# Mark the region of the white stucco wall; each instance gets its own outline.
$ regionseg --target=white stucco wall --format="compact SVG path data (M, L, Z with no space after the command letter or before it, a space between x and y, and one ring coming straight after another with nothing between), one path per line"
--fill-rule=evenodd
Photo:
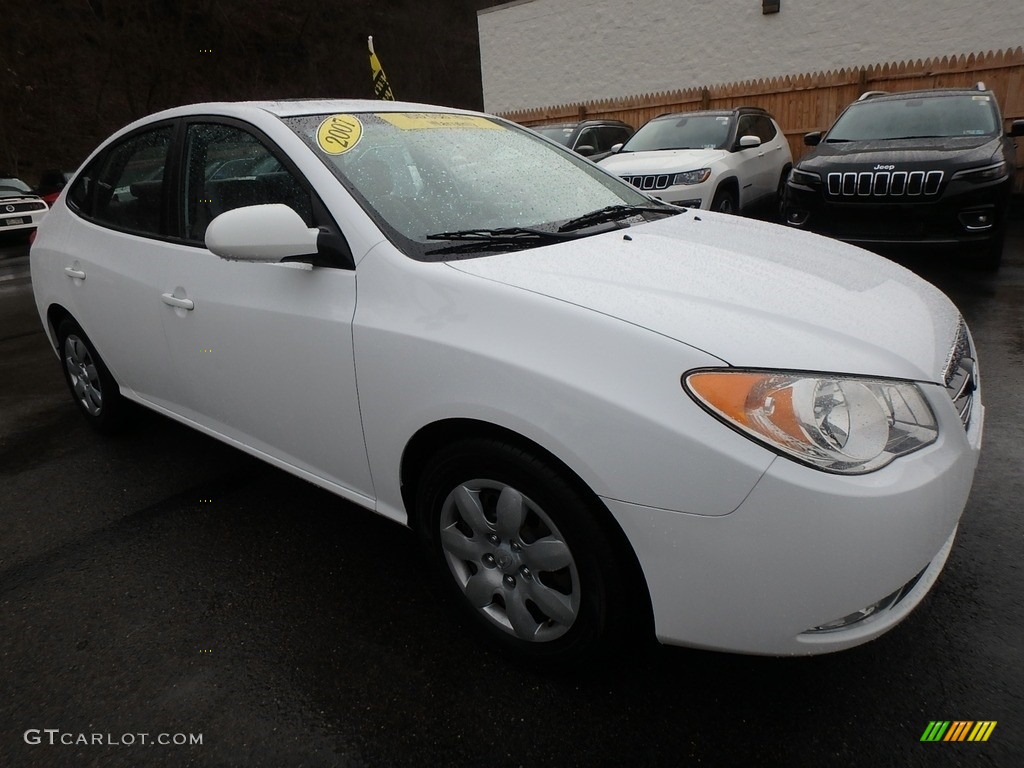
M478 12L485 110L497 112L717 84L749 79L1010 48L1024 45L1024 0L781 0L781 12L763 16L761 0L521 0Z

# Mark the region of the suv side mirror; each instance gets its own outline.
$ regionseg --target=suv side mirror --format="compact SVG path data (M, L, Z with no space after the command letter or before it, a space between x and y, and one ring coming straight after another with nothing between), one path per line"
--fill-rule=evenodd
M1014 120L1011 124L1010 130L1006 135L1013 137L1024 136L1024 120Z
M577 146L575 151L579 154L585 157L588 157L596 153L596 149L594 146L587 144Z
M761 145L761 139L754 135L745 135L739 138L738 144L741 149L756 147Z
M817 146L820 142L822 137L822 132L819 131L806 133L803 138L804 144L811 147Z
M610 147L610 152L614 154L620 151L625 143L622 142L614 144Z

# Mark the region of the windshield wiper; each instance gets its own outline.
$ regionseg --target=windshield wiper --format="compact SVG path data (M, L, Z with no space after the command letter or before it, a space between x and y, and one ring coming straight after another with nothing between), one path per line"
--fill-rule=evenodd
M598 224L617 220L644 213L652 213L664 215L675 215L683 211L681 209L666 205L661 206L628 205L620 204L605 207L566 221L557 230L561 233L569 232Z
M480 228L441 232L426 235L427 240L441 240L495 242L550 241L561 241L573 237L557 231L551 231L528 227L510 227L494 229Z
M428 254L450 254L510 250L576 239L579 235L525 227L511 227L507 228L488 229L483 228L441 232L427 235L425 239L456 241L453 245L439 247L426 252Z

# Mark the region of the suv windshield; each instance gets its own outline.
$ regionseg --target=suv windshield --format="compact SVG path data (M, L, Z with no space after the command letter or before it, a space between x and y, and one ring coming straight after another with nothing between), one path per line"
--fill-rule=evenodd
M533 130L548 138L558 142L565 146L569 146L569 142L575 126L563 126L555 125L553 126L534 126Z
M637 132L623 147L621 152L633 152L678 149L726 149L730 134L731 122L730 115L704 115L698 116L672 115L652 120L640 128Z
M371 216L395 245L414 258L430 260L452 257L451 241L460 243L459 254L476 255L499 248L529 247L534 238L557 232L561 225L606 208L592 232L573 231L574 238L619 225L630 217L655 215L649 211L627 212L621 206L664 207L665 213L679 211L645 196L581 158L551 146L529 130L480 115L382 112L283 118L284 122L307 143ZM473 246L473 241L489 241L486 248Z
M1000 128L994 101L989 94L973 94L913 97L900 100L887 99L856 102L841 115L824 140L831 142L907 139L913 138L982 136L996 134Z

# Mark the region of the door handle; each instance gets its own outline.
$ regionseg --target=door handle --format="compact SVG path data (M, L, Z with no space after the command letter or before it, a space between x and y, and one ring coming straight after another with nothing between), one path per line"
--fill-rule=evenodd
M164 303L170 306L187 310L194 310L194 303L191 299L175 297L172 293L163 293L161 296Z
M73 267L65 267L64 272L68 277L75 278L83 280L86 278L86 274L84 271L72 268Z

